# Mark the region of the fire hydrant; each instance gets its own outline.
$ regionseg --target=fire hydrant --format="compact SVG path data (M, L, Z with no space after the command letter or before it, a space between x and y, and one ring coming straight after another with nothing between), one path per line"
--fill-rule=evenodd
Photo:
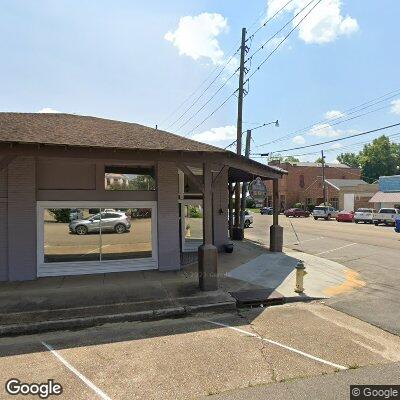
M307 273L305 270L304 262L300 260L299 260L296 265L296 283L295 290L293 290L297 293L302 293L304 292L304 288L303 283L304 277Z

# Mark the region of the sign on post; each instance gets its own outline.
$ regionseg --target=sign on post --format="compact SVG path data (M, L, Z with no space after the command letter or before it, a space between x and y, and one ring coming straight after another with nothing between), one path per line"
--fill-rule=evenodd
M267 189L264 183L260 177L258 177L249 183L249 194L251 198L255 201L256 205L256 207L261 207L264 205L264 201L267 195Z

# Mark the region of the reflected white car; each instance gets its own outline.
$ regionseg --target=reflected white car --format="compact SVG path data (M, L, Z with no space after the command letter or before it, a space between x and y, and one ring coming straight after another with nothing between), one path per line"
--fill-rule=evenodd
M100 233L100 227L102 232L114 232L120 234L125 232L131 228L131 224L128 218L125 213L121 212L117 212L104 212L97 214L85 219L81 219L70 221L69 228L70 232L80 235L84 235L90 233Z

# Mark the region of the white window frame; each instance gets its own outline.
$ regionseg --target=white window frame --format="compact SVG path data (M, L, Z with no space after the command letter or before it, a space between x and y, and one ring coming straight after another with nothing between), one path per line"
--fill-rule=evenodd
M37 201L37 277L76 275L131 271L149 270L158 269L158 243L157 220L157 201ZM152 215L151 221L152 231L152 258L141 258L118 260L88 261L44 263L44 210L50 208L116 208L114 207L129 208L147 208L151 209Z
M180 225L181 231L181 246L182 252L192 252L197 251L199 246L203 245L203 239L199 239L198 241L193 241L190 245L186 243L185 238L185 224L182 222L185 220L184 209L185 211L185 206L189 205L200 206L203 208L203 199L185 199L183 200L178 200L181 212L181 221Z

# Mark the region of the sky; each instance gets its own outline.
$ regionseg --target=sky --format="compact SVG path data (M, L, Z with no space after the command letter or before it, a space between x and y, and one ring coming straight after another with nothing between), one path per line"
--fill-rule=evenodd
M0 17L0 112L60 112L94 116L138 123L159 128L218 146L225 147L236 139L238 49L243 26L247 29L248 47L246 66L248 70L243 112L244 130L279 119L279 127L271 125L252 131L251 157L264 162L259 153L292 154L305 161L315 161L321 148L326 151L327 161L334 162L339 152L359 150L364 143L382 134L393 135L400 133L400 127L315 147L290 151L285 150L335 139L400 122L399 25L400 2L392 0L291 0L153 0L148 2L121 0L2 0ZM298 28L270 55L293 27L300 22Z

